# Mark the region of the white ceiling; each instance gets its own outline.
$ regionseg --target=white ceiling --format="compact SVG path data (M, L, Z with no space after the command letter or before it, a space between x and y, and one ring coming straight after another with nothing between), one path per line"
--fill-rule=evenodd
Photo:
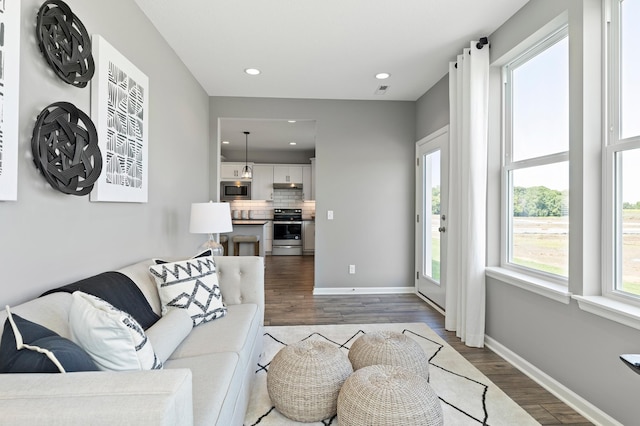
M448 62L471 40L489 35L528 1L526 0L182 0L135 0L140 7L210 96L268 97L289 98L394 100L415 101L448 72ZM242 71L250 67L258 68L263 72L258 76L249 76ZM383 81L375 80L374 74L388 71L392 77ZM385 95L376 95L375 91L381 83L389 86Z
M248 140L249 151L256 150L281 151L308 151L315 150L316 120L298 120L294 123L290 123L286 120L248 119L233 119L225 118L220 120L220 128L221 140L230 142L221 146L221 150L224 155L228 151L245 151L245 138L244 131L249 131ZM289 142L296 142L295 146L290 145Z

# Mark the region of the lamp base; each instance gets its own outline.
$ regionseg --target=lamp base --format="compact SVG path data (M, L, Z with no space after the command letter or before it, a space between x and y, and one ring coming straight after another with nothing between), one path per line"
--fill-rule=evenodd
M209 239L199 247L199 251L204 251L209 249L212 251L212 255L215 256L223 256L224 254L224 247L213 239Z

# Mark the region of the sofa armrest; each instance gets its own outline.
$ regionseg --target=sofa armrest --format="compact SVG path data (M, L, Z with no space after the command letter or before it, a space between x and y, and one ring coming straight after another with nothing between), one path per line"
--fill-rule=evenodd
M84 372L61 374L1 374L0 383L0 424L112 425L125 424L148 425L193 425L192 374L189 369L165 369L167 370L116 372Z
M230 305L246 303L256 303L264 314L264 258L255 256L215 256L215 260L217 267L218 278L220 287L225 303Z

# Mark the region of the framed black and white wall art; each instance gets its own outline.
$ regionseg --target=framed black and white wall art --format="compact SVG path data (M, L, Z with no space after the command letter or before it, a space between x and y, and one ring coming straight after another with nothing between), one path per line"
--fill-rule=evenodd
M91 117L97 128L100 149L103 157L103 170L90 195L90 201L125 202L147 202L148 192L148 130L149 110L148 93L149 89L148 77L99 35L92 35L92 46L96 67L95 75L91 82Z
M18 125L19 81L20 26L20 2L13 0L0 0L0 200L17 200L18 150Z

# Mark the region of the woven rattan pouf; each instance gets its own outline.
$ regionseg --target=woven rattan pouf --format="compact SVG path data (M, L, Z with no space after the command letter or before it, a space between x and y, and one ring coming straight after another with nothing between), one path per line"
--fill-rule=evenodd
M433 426L444 424L442 408L438 397L432 389L427 380L402 367L387 365L374 365L359 369L346 380L339 394L337 408L337 417L339 426L399 426L410 425Z
M417 342L404 334L391 331L376 331L363 335L356 339L350 348L348 356L355 370L372 365L394 365L404 367L413 372L427 379L429 378L428 359L426 355Z
M347 356L335 346L329 343L320 341L301 341L281 349L274 357L269 366L267 376L267 388L269 396L276 409L285 416L293 420L304 422L320 421L335 416L337 409L337 400L339 392L344 382L353 371Z

